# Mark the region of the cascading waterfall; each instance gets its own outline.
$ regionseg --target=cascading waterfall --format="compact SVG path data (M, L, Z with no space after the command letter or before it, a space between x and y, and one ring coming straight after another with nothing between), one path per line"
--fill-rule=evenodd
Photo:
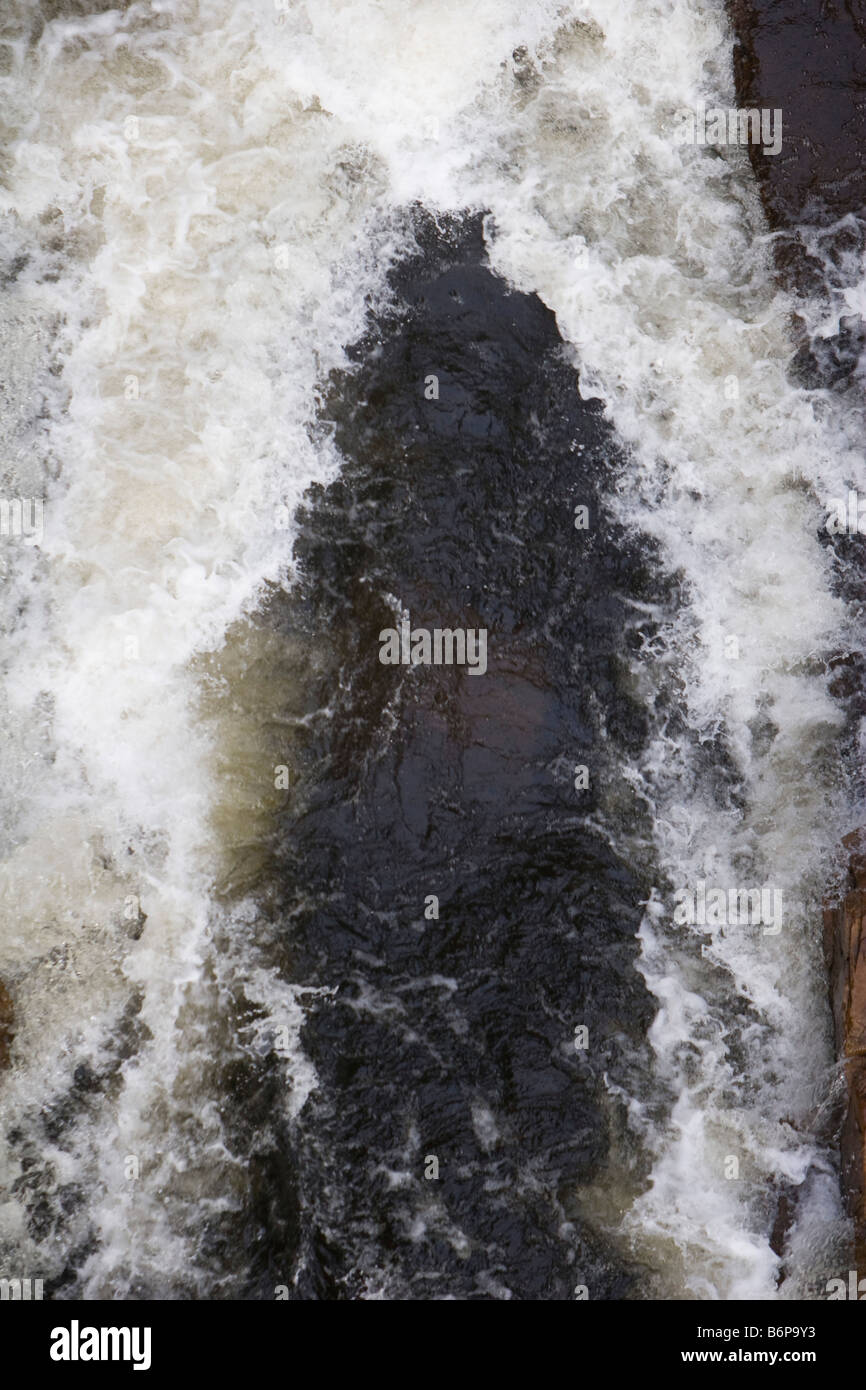
M345 461L322 412L333 373L353 370L350 350L396 300L390 273L416 250L410 208L441 220L481 214L490 270L551 311L586 400L597 398L624 452L611 468L605 524L651 541L661 571L676 578L677 603L652 609L655 635L629 658L649 736L600 796L595 825L620 854L648 866L638 970L654 1003L644 1092L608 1077L609 1102L628 1115L619 1148L583 1200L583 1209L623 1254L654 1273L629 1296L702 1299L815 1297L847 1239L829 1146L814 1115L834 1083L816 920L841 837L857 822L857 787L843 780L844 710L831 691L828 661L858 644L822 533L823 499L865 482L857 421L789 379L791 299L774 282L771 247L745 151L684 146L673 137L675 113L703 101L732 107L731 35L719 0L422 0L144 0L117 8L8 1L2 43L5 143L0 205L3 494L43 502L43 536L2 540L4 660L0 975L15 995L15 1054L0 1091L0 1256L9 1270L37 1269L63 1297L221 1297L236 1293L244 1273L215 1257L209 1232L245 1212L252 1178L225 1119L224 1068L267 1050L273 1027L286 1027L279 1109L300 1128L319 1081L301 1036L311 985L276 967L257 929L270 863L266 847L285 802L274 768L292 762L293 729L311 718L299 673L319 661L309 632L279 640L261 613L295 575L296 510L310 487L336 481ZM701 882L724 889L770 885L784 900L783 929L675 923L672 894ZM797 1190L785 1264L771 1241L777 1196Z

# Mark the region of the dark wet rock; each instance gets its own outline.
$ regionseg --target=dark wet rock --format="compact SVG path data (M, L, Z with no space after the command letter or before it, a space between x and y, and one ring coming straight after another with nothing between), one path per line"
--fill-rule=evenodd
M624 863L598 827L603 793L616 792L634 829L642 814L621 774L622 761L643 746L646 714L631 687L627 656L651 630L629 601L658 602L655 558L622 533L603 512L619 452L599 402L583 400L551 313L534 297L514 293L486 267L479 219L441 229L417 216L418 253L393 273L394 307L352 352L356 368L334 380L321 416L346 460L338 480L309 494L296 546L300 586L273 602L271 620L330 649L330 670L304 674L322 714L304 724L294 754L297 800L277 836L274 886L266 904L285 977L328 993L306 996L302 1042L321 1083L260 1171L288 1150L299 1188L285 1170L281 1238L257 1226L255 1297L271 1297L279 1284L301 1299L569 1299L585 1283L593 1299L628 1296L634 1271L585 1217L578 1197L609 1160L607 1080L628 1082L655 1010L634 961L648 866ZM394 625L393 600L409 609L413 626L487 628L489 671L381 665L379 631ZM591 530L574 529L574 508L589 506ZM574 788L576 764L591 768L590 789ZM576 1026L589 1028L589 1048L575 1049ZM425 398L425 379L438 376L439 399ZM438 898L438 919L424 916L429 896Z
M765 155L758 145L749 148L774 225L791 227L806 219L823 227L866 205L866 176L862 156L866 135L866 4L859 0L843 4L814 0L728 0L738 42L734 52L738 102L743 107L780 108L783 112L783 148L779 155Z
M734 54L738 106L783 110L783 146L779 155L766 155L758 145L748 147L770 225L781 234L775 244L777 264L784 283L797 294L825 299L825 309L840 321L830 337L801 344L795 364L796 378L806 385L838 387L854 382L862 389L859 366L864 342L862 320L845 305L844 290L861 280L866 199L866 2L818 3L814 0L727 0L737 39Z
M15 1034L15 1013L11 995L5 985L0 980L0 1071L8 1066L10 1062L11 1048Z

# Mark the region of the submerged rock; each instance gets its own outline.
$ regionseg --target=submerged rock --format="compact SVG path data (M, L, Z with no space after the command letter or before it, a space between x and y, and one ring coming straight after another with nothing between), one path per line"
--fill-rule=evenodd
M287 1141L298 1183L282 1219L283 1247L262 1227L255 1239L261 1289L283 1285L298 1299L571 1299L580 1285L594 1298L627 1297L634 1275L625 1257L584 1217L581 1187L602 1178L609 1160L613 1083L626 1084L656 1010L635 962L646 883L603 834L604 802L618 798L632 827L643 814L620 769L646 736L646 712L631 687L627 651L648 636L646 611L661 596L650 554L603 513L619 449L599 402L583 399L552 315L536 297L512 292L487 266L479 218L442 228L418 214L418 253L394 272L394 312L378 317L352 353L357 368L337 378L323 411L346 462L332 486L313 489L301 516L297 547L300 587L276 601L271 619L295 634L302 626L333 653L334 668L297 748L298 803L283 820L271 903L287 979L322 993L307 995L301 1041L319 1080ZM415 628L469 628L488 632L485 674L458 665L383 665L380 632L398 626L401 605Z

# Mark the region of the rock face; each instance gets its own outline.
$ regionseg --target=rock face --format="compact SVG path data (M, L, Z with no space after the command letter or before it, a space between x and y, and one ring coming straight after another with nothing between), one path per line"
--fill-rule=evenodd
M833 1013L837 1054L844 1062L848 1093L847 1107L841 1133L842 1180L855 1228L855 1256L858 1269L866 1268L866 833L859 832L847 840L851 853L848 890L840 904L826 909L824 915L824 941Z
M783 148L778 156L765 155L758 145L749 148L773 225L790 228L806 219L825 226L863 205L866 194L866 168L861 160L866 131L866 4L861 0L846 4L805 3L801 0L730 0L729 7L737 38L734 54L738 104L783 110Z
M9 1065L11 1045L14 1037L14 1011L11 997L4 984L0 980L0 1070L5 1069Z
M729 0L728 7L736 35L734 62L738 106L782 110L783 150L773 157L755 145L748 147L770 226L781 235L775 244L777 264L785 286L798 295L818 295L837 328L828 338L802 342L797 366L806 384L837 387L860 382L859 360L864 346L861 320L844 293L860 280L864 238L863 210L866 205L866 166L861 155L866 143L866 0L817 5L799 0Z

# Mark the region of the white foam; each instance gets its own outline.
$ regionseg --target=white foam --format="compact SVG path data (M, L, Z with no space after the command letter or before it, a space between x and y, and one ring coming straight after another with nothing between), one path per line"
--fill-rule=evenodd
M391 214L415 197L437 210L487 209L492 264L516 286L542 296L583 365L582 390L600 394L633 454L614 505L626 521L657 536L668 566L683 570L686 604L641 673L648 691L682 679L686 722L698 742L722 730L744 789L745 809L723 811L704 786L690 742L664 726L629 778L656 813L656 854L676 887L703 876L728 886L769 874L796 910L780 937L713 932L709 955L754 1010L743 1023L709 963L654 909L642 928L643 972L660 1005L651 1040L670 1119L654 1128L636 1097L654 1172L625 1222L634 1242L682 1297L774 1297L776 1262L756 1195L779 1172L795 1183L824 1160L815 1143L782 1122L791 1109L802 1115L830 1060L816 949L818 892L834 847L856 813L833 782L832 744L840 722L819 659L848 640L848 619L815 536L819 497L863 468L815 402L786 383L789 302L775 288L746 156L683 148L672 139L672 112L706 98L731 106L730 40L720 0L486 0L405 6L400 0L321 0L276 6L261 0L165 0L47 25L35 53L15 45L7 106L13 165L0 195L5 247L30 249L2 350L48 392L47 419L15 421L22 490L34 491L33 457L48 500L42 548L15 557L1 599L10 636L7 729L22 751L8 771L7 921L0 933L0 974L13 980L23 1022L6 1105L39 1132L34 1113L46 1091L64 1091L78 1058L99 1056L133 985L148 1033L100 1116L78 1126L74 1169L92 1184L88 1207L104 1242L86 1270L89 1295L128 1289L133 1275L189 1291L193 1188L232 1201L216 1111L191 1119L215 1042L205 1021L220 1011L209 932L228 829L214 826L222 725L201 717L200 661L286 569L290 536L274 518L338 465L326 441L310 434L319 385L360 332L400 238ZM136 943L117 930L126 895L137 894L149 920ZM119 1160L154 1153L137 1189L117 1181ZM31 1254L44 1274L62 1269L64 1250L43 1241ZM766 713L779 732L761 752L748 726ZM300 1101L315 1082L299 1051L292 1067ZM8 1245L21 1242L20 1209L0 1213ZM748 1178L726 1182L719 1161L735 1151ZM697 1081L680 1045L687 1035L701 1057ZM275 1017L283 1006L248 965ZM184 1199L178 1155L194 1170ZM738 637L739 659L726 659L725 637Z

